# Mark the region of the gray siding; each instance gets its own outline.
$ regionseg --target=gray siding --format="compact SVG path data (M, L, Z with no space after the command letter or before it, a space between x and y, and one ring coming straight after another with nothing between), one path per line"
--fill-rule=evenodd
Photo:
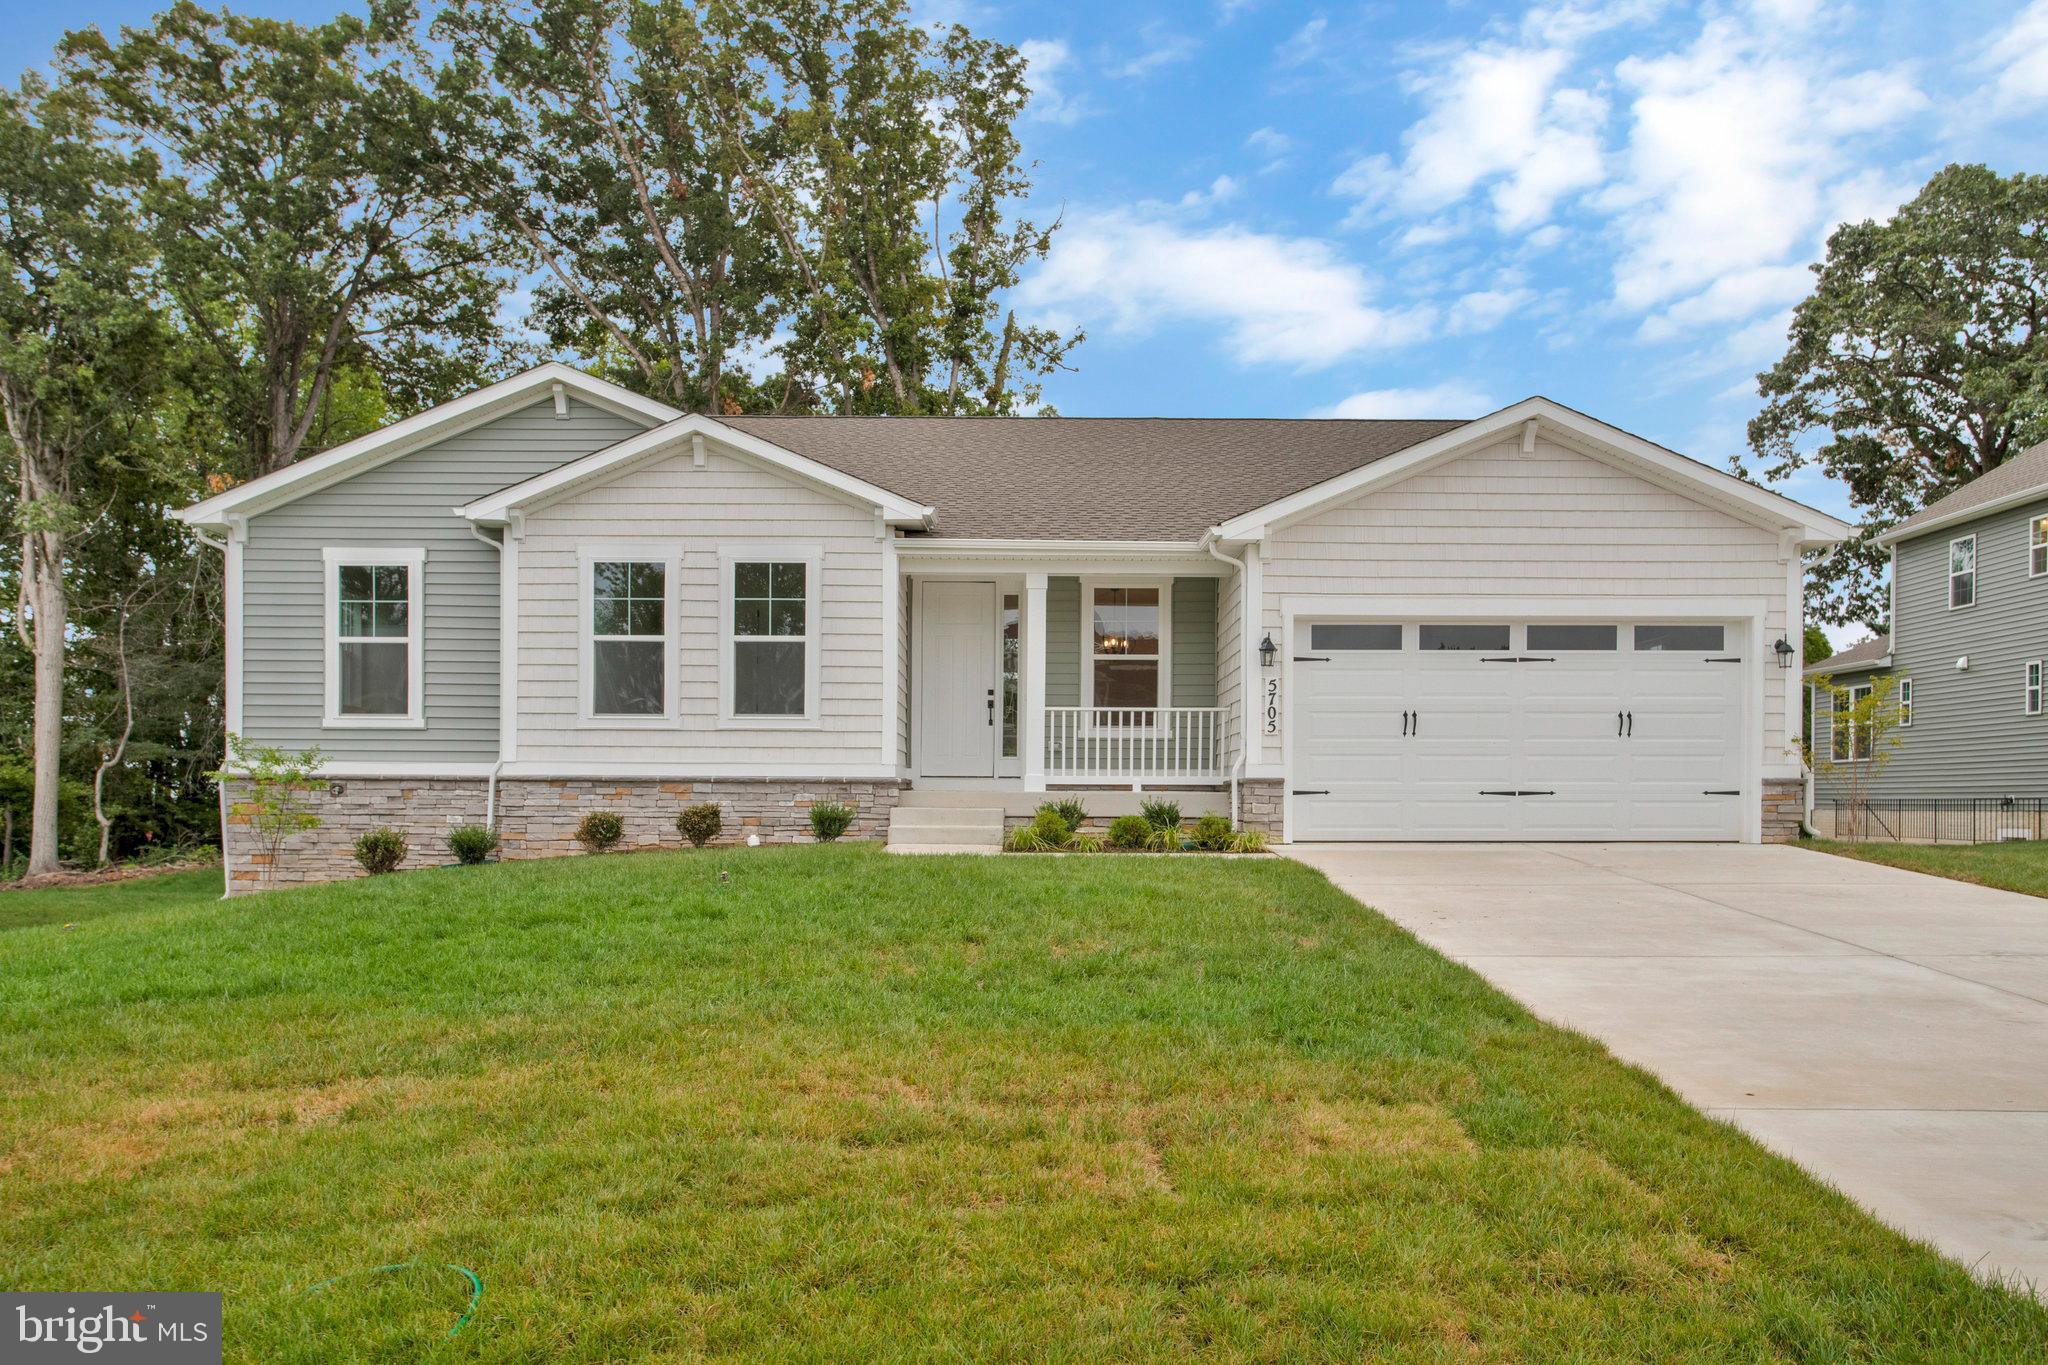
M1913 681L1914 717L1912 727L1896 731L1900 742L1866 791L1878 797L2048 796L2048 715L2024 713L2024 671L2027 661L2048 659L2048 577L2029 576L2028 527L2034 517L2048 514L2046 499L1906 541L1897 547L1893 670ZM1949 543L1957 536L1977 535L1976 605L1954 610L1947 608ZM1826 756L1831 737L1825 697L1815 720L1816 752ZM1846 782L1839 774L1818 777L1815 792L1822 800L1841 792ZM1958 671L1956 661L1968 655L1969 669Z
M1218 580L1210 577L1175 578L1172 586L1170 660L1171 705L1207 708L1218 704L1217 645ZM1081 705L1081 642L1083 622L1080 579L1072 577L1049 577L1047 586L1046 705L1067 708Z
M498 753L498 552L478 542L452 508L636 434L643 425L572 399L567 418L557 418L546 394L534 404L250 519L244 567L243 724L251 740L293 748L318 747L342 760L493 761ZM324 546L424 546L424 729L324 729L324 696Z
M1046 605L1046 706L1071 707L1080 705L1080 652L1081 606L1080 580L1073 577L1050 577L1047 584Z
M1207 577L1175 579L1172 591L1172 641L1171 701L1174 706L1209 707L1217 705L1217 639L1218 579Z

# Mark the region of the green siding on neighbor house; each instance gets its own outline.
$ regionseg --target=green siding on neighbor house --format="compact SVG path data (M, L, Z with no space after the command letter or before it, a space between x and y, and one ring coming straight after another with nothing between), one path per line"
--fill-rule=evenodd
M574 399L560 418L544 394L532 405L255 516L249 522L244 568L243 725L252 741L292 748L317 746L337 760L396 759L410 764L495 760L499 736L499 552L475 539L455 506L564 464L643 430L643 425ZM324 729L324 546L425 547L423 582L414 599L423 605L423 729Z
M2048 577L2030 575L2029 530L2033 518L2048 515L2048 496L2027 504L1913 538L1897 545L1894 593L1895 631L1892 672L1913 682L1913 724L1895 732L1900 742L1865 791L1872 798L2048 797L2048 715L2025 712L2025 668L2029 661L2048 660ZM1977 537L1976 600L1972 607L1948 607L1948 559L1951 540L1973 534ZM1816 754L1827 756L1831 735L1825 695L1813 724ZM1817 800L1845 795L1846 779L1839 773L1816 778ZM1841 682L1859 681L1867 672L1842 674Z
M1174 707L1212 707L1217 705L1217 579L1210 577L1175 578L1171 592L1170 701ZM1046 704L1052 707L1072 707L1082 705L1082 607L1080 579L1072 577L1051 577L1047 583Z

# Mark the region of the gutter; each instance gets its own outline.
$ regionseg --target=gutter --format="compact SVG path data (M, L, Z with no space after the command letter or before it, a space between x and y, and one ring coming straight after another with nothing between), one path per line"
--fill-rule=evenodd
M1873 544L1893 545L1925 534L1999 513L2024 504L2048 498L2048 484L2036 484L2011 494L1941 515L1917 524L1901 524L1887 529L1871 539Z
M500 771L507 761L502 753L493 763L487 779L487 796L484 824L495 832L495 794ZM505 543L503 538L494 539L484 534L480 526L471 521L467 528L473 537L499 553L501 577ZM499 704L502 709L508 703L507 690L510 680L501 678ZM517 623L508 623L500 619L500 630L517 629Z

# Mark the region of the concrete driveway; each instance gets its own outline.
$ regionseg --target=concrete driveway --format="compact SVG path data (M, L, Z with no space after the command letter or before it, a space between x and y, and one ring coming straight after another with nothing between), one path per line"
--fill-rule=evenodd
M1885 1220L1991 1277L2020 1277L2048 1287L2048 901L1787 847L1686 845L1403 845L1294 845L1285 850L1549 1019L1600 1039L1618 1056L1653 1072L1698 1108L1729 1121L1843 1190Z

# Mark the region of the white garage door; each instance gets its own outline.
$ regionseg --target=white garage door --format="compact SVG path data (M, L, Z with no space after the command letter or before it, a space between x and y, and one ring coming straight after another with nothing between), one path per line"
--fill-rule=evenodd
M1746 672L1730 626L1686 622L1630 624L1347 623L1298 623L1292 667L1290 818L1296 840L1733 840L1741 835L1742 680Z

